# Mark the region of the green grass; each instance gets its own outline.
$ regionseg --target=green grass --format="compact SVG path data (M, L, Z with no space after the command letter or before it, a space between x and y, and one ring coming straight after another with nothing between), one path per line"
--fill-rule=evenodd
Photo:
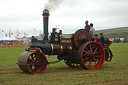
M105 62L102 67L98 70L86 70L80 67L76 68L69 68L68 65L67 67L63 61L62 61L56 64L52 64L47 66L46 70L41 74L31 74L25 73L21 71L16 63L18 59L20 54L24 51L26 47L25 46L9 47L7 46L3 48L4 47L0 47L0 85L128 85L128 42L126 45L126 43L124 44L113 44L111 45L111 49L113 53L114 56L112 61L110 62ZM48 60L53 61L53 60L57 60L56 57L57 56L47 56Z
M96 31L97 34L102 33L104 33L104 36L110 38L115 38L113 37L120 38L126 38L124 37L128 36L128 27L123 27L121 28L115 28L111 29L101 30Z

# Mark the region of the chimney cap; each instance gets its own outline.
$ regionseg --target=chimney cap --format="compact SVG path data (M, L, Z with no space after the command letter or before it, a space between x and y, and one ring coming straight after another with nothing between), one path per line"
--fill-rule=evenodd
M43 14L49 14L49 10L48 9L44 9L43 12Z

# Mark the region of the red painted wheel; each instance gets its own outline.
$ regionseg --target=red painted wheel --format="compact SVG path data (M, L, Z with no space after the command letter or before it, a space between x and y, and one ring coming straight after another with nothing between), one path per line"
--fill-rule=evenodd
M84 43L90 41L91 41L91 37L89 33L84 29L80 29L76 31L73 37L74 45L78 48Z
M40 56L38 60L37 59L36 52L34 52L26 51L22 53L19 58L18 63L19 66L22 71L27 72L34 74L38 74L44 72L45 68L46 70L47 64L36 64L34 63L44 62L42 61L47 62L47 60L44 54L42 53L40 53Z
M111 49L109 47L108 56L108 61L109 63L112 59L113 55Z
M99 44L101 43L95 42L91 41L93 42L89 42L82 44L84 45L81 45L78 51L78 55L77 53L78 59L79 61L81 66L89 70L94 70L98 69L103 65L105 58L105 53L103 47Z

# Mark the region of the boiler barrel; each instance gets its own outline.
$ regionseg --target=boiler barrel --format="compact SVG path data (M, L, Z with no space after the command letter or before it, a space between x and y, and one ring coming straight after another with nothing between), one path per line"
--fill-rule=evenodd
M51 50L52 48L51 53L51 55L64 55L68 54L68 52L72 51L72 47L70 46L63 46L55 44L51 44Z

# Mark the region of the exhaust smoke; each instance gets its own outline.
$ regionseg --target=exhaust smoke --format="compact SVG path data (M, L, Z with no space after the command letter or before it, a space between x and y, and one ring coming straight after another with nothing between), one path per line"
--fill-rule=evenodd
M57 9L62 2L64 0L48 0L46 4L45 5L44 9L47 9L51 11L51 12Z

